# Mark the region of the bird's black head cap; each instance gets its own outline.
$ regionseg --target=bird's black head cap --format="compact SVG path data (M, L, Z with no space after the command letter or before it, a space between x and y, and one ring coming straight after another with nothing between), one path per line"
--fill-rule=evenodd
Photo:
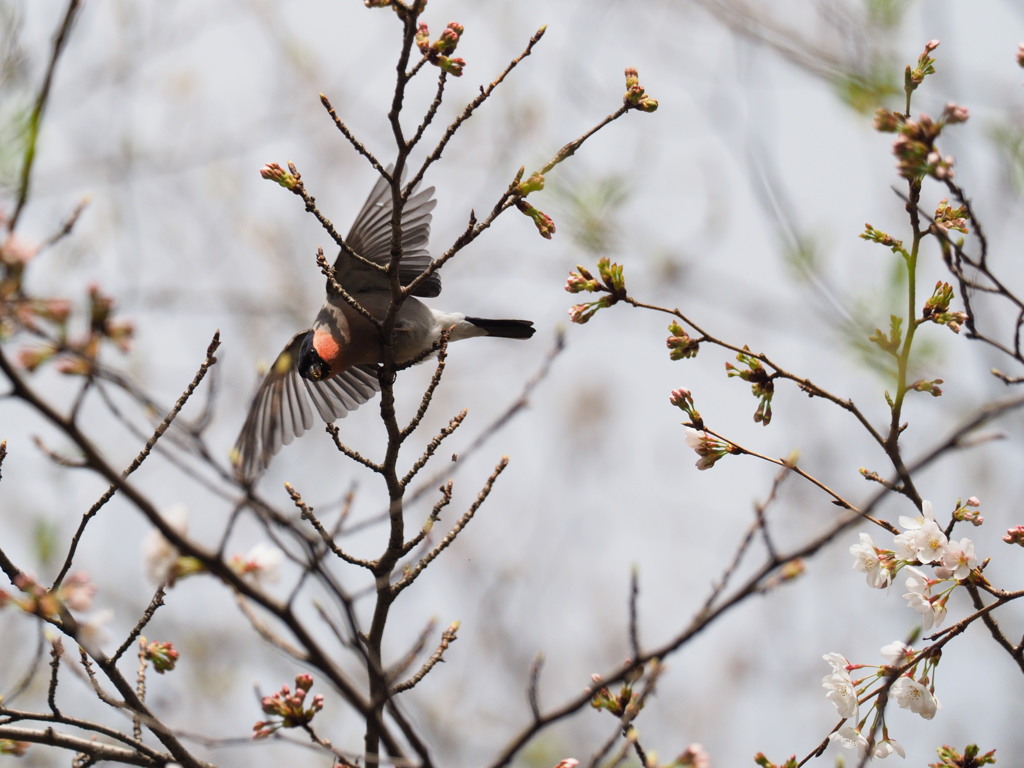
M318 381L327 377L330 369L328 365L316 350L313 344L314 332L310 329L303 338L299 348L298 370L301 376L312 381Z

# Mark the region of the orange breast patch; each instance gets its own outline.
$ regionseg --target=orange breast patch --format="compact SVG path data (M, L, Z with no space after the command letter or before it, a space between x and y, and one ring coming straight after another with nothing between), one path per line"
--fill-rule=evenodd
M333 368L335 364L340 356L340 347L336 339L327 331L318 330L314 334L313 341L313 345L316 351L325 362Z

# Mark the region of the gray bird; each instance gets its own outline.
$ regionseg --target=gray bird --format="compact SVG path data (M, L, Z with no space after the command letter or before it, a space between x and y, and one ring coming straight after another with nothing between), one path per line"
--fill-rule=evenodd
M314 410L324 422L332 423L371 398L379 390L378 367L383 361L378 328L349 305L327 280L326 299L311 327L294 335L271 366L257 392L231 455L237 477L250 482L266 468L275 452L314 425ZM450 330L449 342L483 335L526 340L535 330L531 321L510 319L485 319L434 310L410 295L401 306L395 326L393 345L395 363L404 364L426 353L439 341L442 331ZM383 177L377 181L345 240L351 249L370 262L387 267L390 261L392 200L390 187ZM433 187L411 194L403 210L399 278L402 285L408 285L431 265L431 258L427 248L431 219L436 202ZM340 252L334 264L336 282L375 318L383 319L393 301L387 275ZM442 291L437 271L415 288L413 295L432 299Z

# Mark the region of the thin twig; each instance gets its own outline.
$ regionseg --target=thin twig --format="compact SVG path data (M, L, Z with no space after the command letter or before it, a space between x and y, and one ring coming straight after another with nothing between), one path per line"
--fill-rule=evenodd
M357 451L350 448L341 441L339 428L334 423L329 423L325 425L326 432L330 434L335 445L338 450L349 458L366 467L372 471L378 474L382 472L382 466L363 456Z
M156 610L164 604L165 590L162 585L157 590L143 614L122 644L110 659L115 662L134 644L146 626L155 614Z
M51 53L44 79L29 118L26 132L27 140L23 162L20 172L16 201L11 215L7 223L8 232L14 232L28 198L32 173L43 117L48 101L57 65L64 50L81 5L80 0L69 0L62 22L55 36Z
M541 716L541 709L539 699L539 691L541 671L542 671L544 660L543 654L538 654L531 665L529 676L529 682L527 690L527 698L532 716L535 722L540 720Z
M439 431L425 448L420 456L401 480L402 486L407 486L436 452L444 440L455 432L463 422L468 414L468 410L463 409L460 413L450 419L449 423Z
M501 74L486 87L481 87L479 95L465 107L463 111L447 128L443 136L408 185L408 189L413 189L422 179L430 165L439 160L443 152L462 124L472 116L476 109L488 99L493 92L505 79L530 53L543 36L547 26L539 28L530 39L526 47L520 55L510 61Z
M293 502L300 511L301 519L309 521L313 528L330 551L338 558L350 564L373 570L374 566L373 562L351 556L340 549L332 536L314 514L314 510L303 501L300 494L291 483L285 482L285 488Z
M23 693L31 686L33 679L39 670L47 647L46 634L40 624L36 640L36 645L31 661L25 666L25 670L20 680L15 683L8 692L0 695L0 703L7 704L13 701Z
M418 427L425 415L435 392L440 383L444 371L447 354L447 348L452 329L448 328L442 330L437 343L437 360L434 372L421 398L417 411L406 427L400 431L399 436L404 441Z
M402 556L403 557L424 540L427 535L439 519L441 511L451 503L453 494L453 482L449 481L437 489L441 492L441 497L435 504L427 520L418 533L403 546Z
M215 353L220 344L219 330L214 335L207 349L206 356L192 380L174 405L154 431L144 446L131 463L119 476L122 481L132 474L150 454L156 443L165 432L206 375L212 365L216 363ZM74 558L87 526L91 520L118 489L119 483L112 483L97 502L84 514L72 539L63 564L50 589L54 590L60 585L72 566Z
M409 150L414 148L419 142L427 128L432 122L443 100L443 96L448 73L443 70L439 70L437 86L435 96L424 117L413 136L408 143ZM413 186L408 186L404 192L406 195L412 192ZM427 61L425 56L416 67L420 67ZM416 74L416 68L410 74L410 78Z
M642 655L639 637L638 601L639 597L639 576L636 568L631 569L630 584L629 607L629 619L628 626L630 647L633 658L638 658Z
M454 622L446 628L442 634L441 640L436 650L423 666L409 679L392 687L391 692L392 696L412 688L422 680L438 662L443 661L443 656L449 645L457 639L458 622Z
M426 567L452 543L471 520L490 493L494 483L508 465L508 456L502 458L491 473L477 497L467 511L438 544L432 550L409 569L402 579L393 585L392 589L395 596L411 584Z
M384 168L374 155L354 136L345 124L341 121L327 96L321 92L320 101L326 110L337 128L349 142L357 152L365 157L371 165L382 177L386 177L386 172Z

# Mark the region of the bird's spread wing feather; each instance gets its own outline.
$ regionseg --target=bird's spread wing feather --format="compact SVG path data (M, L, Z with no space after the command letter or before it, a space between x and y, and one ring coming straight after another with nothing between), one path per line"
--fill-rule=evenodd
M282 447L312 427L314 422L314 412L327 423L335 421L371 398L379 389L376 368L371 365L355 366L330 379L315 382L300 377L297 368L300 347L306 331L293 337L271 366L257 392L232 453L232 461L239 478L250 480L265 469L273 455Z
M392 198L390 185L381 177L377 182L354 222L346 240L351 249L373 263L386 266L390 263ZM434 187L414 192L409 198L403 210L402 227L402 257L399 269L399 280L406 286L429 266L431 258L427 249L432 213L437 201L433 197ZM349 257L342 251L337 258L334 266L336 279L351 294L372 290L388 290L386 276ZM436 297L441 291L440 276L436 272L414 290L414 295L425 297ZM328 294L332 290L328 281Z

